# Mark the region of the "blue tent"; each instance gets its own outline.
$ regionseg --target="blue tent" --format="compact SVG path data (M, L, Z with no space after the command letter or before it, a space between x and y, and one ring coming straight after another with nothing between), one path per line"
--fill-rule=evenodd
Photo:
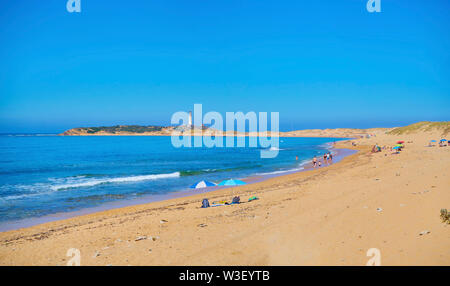
M232 186L243 185L248 184L240 180L228 179L230 180L225 180L219 183L218 185L221 186Z
M448 140L445 139L441 139L440 142L444 142Z
M206 181L202 180L204 181L200 181L196 183L189 187L195 189L210 187L213 186L216 186L216 184L212 182Z

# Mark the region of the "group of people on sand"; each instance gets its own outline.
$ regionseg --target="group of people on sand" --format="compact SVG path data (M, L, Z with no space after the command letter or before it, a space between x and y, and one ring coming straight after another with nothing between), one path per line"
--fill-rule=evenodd
M323 158L323 162L327 164L331 164L333 159L333 154L332 156L331 152L326 152L328 153L324 153ZM313 167L316 168L317 166L320 167L322 166L322 161L318 160L316 156L313 159L312 164L313 162Z
M395 146L382 146L382 147L377 144L379 143L377 143L374 145L373 146L371 150L371 153L375 153L382 152L382 150L387 150L394 151L394 147L397 147L397 145ZM402 146L398 146L397 150L400 151L404 148L403 143Z
M382 149L378 144L377 142L372 148L371 152L374 153L381 152L382 150ZM382 148L385 149L385 147Z
M381 152L384 150L396 151L395 152L391 154L399 154L400 150L401 152L404 147L404 141L400 141L394 146L379 146L377 142L375 145L374 144L371 150L371 153L376 153ZM407 142L410 143L412 143L412 141ZM385 156L387 155L386 153ZM403 143L400 143L401 142Z

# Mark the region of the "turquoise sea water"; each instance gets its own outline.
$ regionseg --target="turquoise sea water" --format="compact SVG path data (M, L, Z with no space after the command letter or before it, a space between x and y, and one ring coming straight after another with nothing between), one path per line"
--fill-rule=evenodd
M170 137L124 136L76 137L22 135L0 135L0 222L10 221L43 216L56 213L73 211L98 206L107 202L132 199L147 195L159 195L188 189L190 185L200 180L209 180L217 183L224 179L233 178L240 179L257 174L278 173L302 168L302 163L316 155L323 154L330 147L328 143L342 139L329 138L280 138L279 156L272 159L260 159L260 148L174 148L171 144ZM294 160L297 155L299 160Z

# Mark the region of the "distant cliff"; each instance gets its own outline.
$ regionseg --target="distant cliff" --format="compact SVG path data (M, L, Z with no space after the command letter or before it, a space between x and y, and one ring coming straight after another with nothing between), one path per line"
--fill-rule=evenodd
M78 136L101 135L155 135L169 135L174 128L175 127L151 126L127 125L115 125L117 126L103 127L86 127L74 128L66 131L58 135L67 136Z
M132 125L115 125L117 126L99 127L82 127L70 129L58 135L63 136L110 136L114 135L155 136L171 136L173 131L178 131L186 135L188 134L193 135L207 135L205 134L217 135L221 134L221 132L211 128L206 127L188 126L158 126L152 125L148 126Z

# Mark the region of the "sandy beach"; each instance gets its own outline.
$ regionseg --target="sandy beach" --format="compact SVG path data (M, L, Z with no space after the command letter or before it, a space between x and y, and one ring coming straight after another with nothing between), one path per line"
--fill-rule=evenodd
M277 177L253 184L159 202L104 211L22 229L0 233L0 265L66 265L69 258L65 255L70 248L80 249L82 265L365 265L369 259L366 252L372 248L380 249L382 265L450 265L450 226L440 221L441 208L450 209L450 201L448 169L450 165L450 147L427 147L429 139L440 139L441 131L422 131L405 135L387 135L384 130L373 129L370 133L377 136L336 143L336 148L354 149L359 152L344 158L341 162L317 169ZM202 199L207 197L211 201L229 200L239 194L243 204L200 209ZM377 154L369 152L374 144L393 146L397 140L404 140L406 146L398 155L386 148ZM259 200L247 202L250 196L257 196Z

